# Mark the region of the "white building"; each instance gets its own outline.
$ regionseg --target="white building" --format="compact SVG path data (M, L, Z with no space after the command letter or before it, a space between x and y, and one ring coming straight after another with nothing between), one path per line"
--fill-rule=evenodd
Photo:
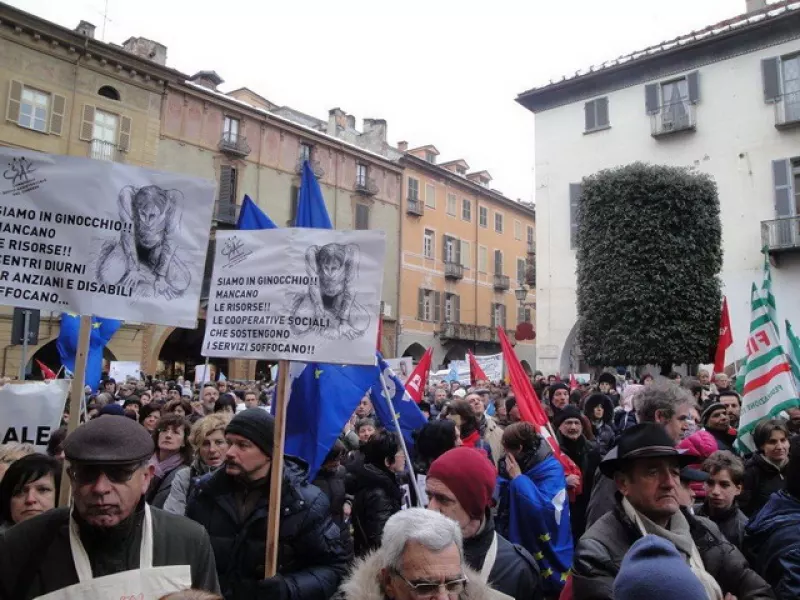
M787 319L800 329L800 2L794 0L765 4L764 0L748 0L747 13L699 31L620 58L519 95L517 101L536 114L537 304L537 367L546 373L581 371L580 351L576 346L576 254L573 246L581 178L601 170L637 161L694 167L713 176L718 186L723 230L724 263L721 275L730 310L735 346L727 361L742 357L749 327L751 282L760 283L763 263L762 244L768 244L779 319Z

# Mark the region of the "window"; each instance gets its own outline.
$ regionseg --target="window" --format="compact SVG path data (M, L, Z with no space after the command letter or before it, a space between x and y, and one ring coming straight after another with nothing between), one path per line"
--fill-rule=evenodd
M441 293L421 288L418 291L418 320L425 321L433 321L438 322L441 318Z
M435 194L436 190L434 184L426 184L425 189L425 206L429 208L435 208L436 204L435 198Z
M462 219L469 222L471 221L471 200L467 198L462 198Z
M408 180L408 199L416 201L419 200L419 180L409 177Z
M501 250L495 250L494 257L494 275L503 275L503 254Z
M470 242L462 240L460 243L461 247L461 263L464 268L467 269L471 268L471 253Z
M458 165L456 167L456 173L463 176L466 175L466 168L462 166Z
M22 91L18 123L20 126L42 132L47 132L47 123L49 111L50 99L50 95L46 93L25 86Z
M787 217L795 217L800 214L800 159L780 159L772 162L772 175L774 186L774 196L775 216L778 220L770 225L768 242L770 246L789 247L795 247L800 246L800 234L795 220Z
M370 207L368 205L360 203L355 203L355 215L354 222L356 230L368 230L369 228Z
M527 225L527 242L530 246L531 245L535 246L535 236L534 227L529 225L528 227Z
M589 133L608 128L609 124L608 97L602 97L585 103L585 133Z
M699 101L699 74L697 70L682 77L668 81L645 85L646 112L660 119L658 130L664 132L690 128L694 125L692 105Z
M98 95L116 101L120 101L121 98L118 90L113 87L108 85L104 85L97 91Z
M91 147L91 157L98 160L103 160L114 161L117 155L117 147L119 119L118 115L97 109L95 111L92 138Z
M488 228L488 208L483 206L479 206L479 223L480 227L484 228Z
M434 258L435 246L435 234L432 230L426 229L424 230L423 245L423 255L425 258L432 259Z
M486 273L488 269L488 249L484 246L478 246L478 271L482 273Z
M234 225L236 221L237 176L237 169L229 165L221 165L220 170L219 193L218 199L215 209L215 219L218 224Z
M516 220L514 222L514 239L517 240L522 240L522 225L520 221Z
M574 250L577 246L577 242L579 226L579 220L580 216L579 211L580 203L582 192L582 185L579 183L571 183L569 187L570 219L570 247Z
M517 281L521 284L525 282L526 266L527 266L525 258L517 258L516 267Z
M368 169L367 165L360 163L356 163L356 186L366 187L367 183L368 173Z
M428 151L426 151L425 156L425 160L428 162L432 164L436 164L436 156L437 155L432 152Z
M446 211L448 215L453 216L457 216L457 198L455 194L447 194L447 204Z
M444 321L457 323L460 322L460 297L456 294L446 293L444 303Z
M530 307L526 306L519 306L517 310L517 323L526 323L532 321L532 312Z
M240 121L235 118L225 116L223 128L223 141L230 143L234 143L238 142L239 134Z
M445 263L452 263L461 264L461 248L460 241L452 236L444 235L443 238L443 256L442 258Z
M505 328L506 326L506 306L501 303L492 303L491 308L491 325L492 329L493 329L499 326Z
M300 143L299 148L299 155L298 157L301 162L307 160L312 160L313 148L310 144L304 143Z
M762 71L765 103L776 103L776 125L800 122L800 53L791 56L770 58L762 60Z
M503 233L503 227L504 215L496 211L494 215L495 221L494 227L497 233Z

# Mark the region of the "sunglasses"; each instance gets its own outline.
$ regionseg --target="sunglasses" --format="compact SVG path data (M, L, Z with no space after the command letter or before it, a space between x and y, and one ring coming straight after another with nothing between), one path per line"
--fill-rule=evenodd
M94 483L101 475L105 475L110 482L117 484L121 484L129 482L140 466L138 465L73 465L68 470L70 478L77 483L83 485Z
M394 572L413 592L415 596L421 599L432 598L438 595L443 587L447 595L453 595L460 594L464 589L467 582L466 576L440 583L423 581L421 582L412 582L405 578L402 574L395 570Z

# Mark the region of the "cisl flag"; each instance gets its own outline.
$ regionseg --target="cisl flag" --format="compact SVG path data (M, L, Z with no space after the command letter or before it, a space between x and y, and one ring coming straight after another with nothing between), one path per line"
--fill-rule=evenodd
M719 337L715 355L714 372L719 373L724 372L726 362L725 361L727 349L733 345L733 338L730 323L730 319L726 297L723 296L719 332Z
M417 403L421 402L425 395L427 385L428 375L431 366L432 356L432 348L428 348L418 364L409 376L405 383L406 393Z
M747 361L739 428L736 446L741 451L756 451L752 437L753 431L760 421L777 416L780 412L800 405L800 399L791 374L791 367L782 347L776 330L770 317L767 303L754 284L751 293L751 321L750 332L747 344Z

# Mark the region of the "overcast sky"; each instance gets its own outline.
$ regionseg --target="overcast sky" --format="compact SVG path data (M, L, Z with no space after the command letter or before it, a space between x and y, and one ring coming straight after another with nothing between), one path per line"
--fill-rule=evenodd
M406 140L411 147L434 143L441 153L440 161L464 158L473 170L487 169L495 179L491 185L513 199L534 200L534 116L513 101L517 94L554 78L691 31L744 12L745 0L496 0L487 3L470 0L304 0L298 1L250 0L10 0L12 5L73 29L82 18L97 25L97 38L103 37L103 13L108 6L104 41L121 43L130 36L143 36L167 45L168 65L189 74L202 69L216 70L225 81L222 92L245 86L275 102L327 120L328 109L339 107L356 117L359 130L363 117L387 119L389 143Z

